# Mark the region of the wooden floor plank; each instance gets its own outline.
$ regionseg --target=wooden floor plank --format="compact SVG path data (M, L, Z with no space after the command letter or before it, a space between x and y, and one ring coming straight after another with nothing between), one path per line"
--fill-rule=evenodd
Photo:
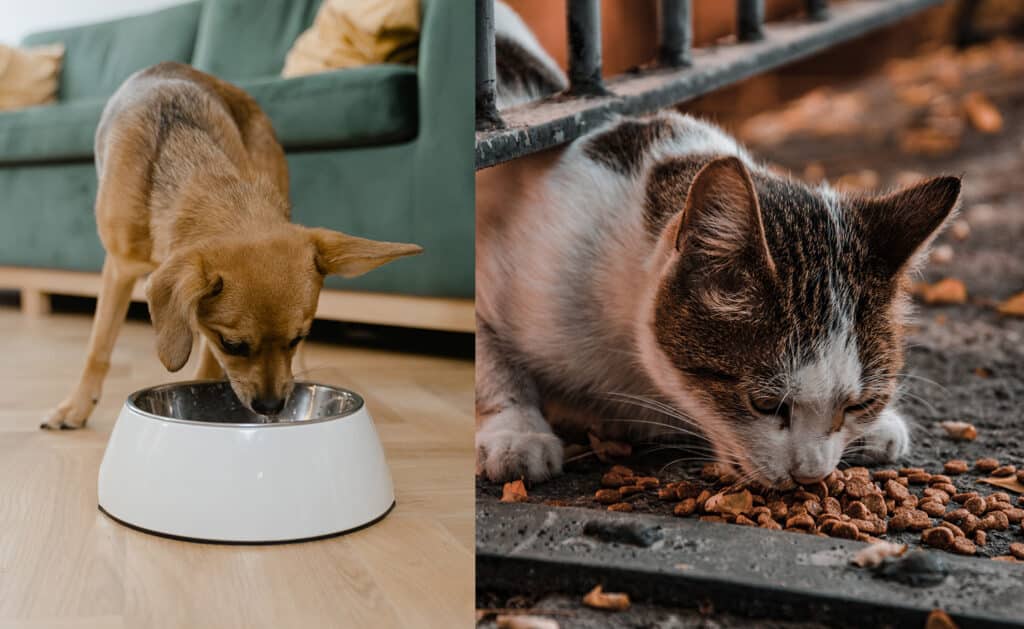
M470 361L313 343L305 349L310 379L351 388L363 394L376 420L395 480L398 506L382 523L351 535L312 543L266 547L213 546L171 541L126 529L99 513L95 502L98 465L121 404L128 394L142 387L190 377L191 365L179 374L167 374L155 356L153 332L147 323L129 320L118 343L103 396L86 431L46 432L37 429L41 417L69 391L80 370L91 320L83 315L55 314L26 318L15 307L0 308L0 499L0 629L119 629L123 628L408 626L427 627L470 626L473 618L473 367Z

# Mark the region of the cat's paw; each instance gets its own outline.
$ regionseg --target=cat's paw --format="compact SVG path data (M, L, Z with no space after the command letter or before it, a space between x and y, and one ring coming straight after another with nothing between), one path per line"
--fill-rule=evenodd
M867 461L880 463L896 461L908 454L910 447L910 435L908 427L904 419L895 410L887 409L881 413L875 425L863 437L863 446L862 455Z
M488 420L476 433L476 467L478 475L482 475L494 482L503 482L521 478L534 482L547 480L562 473L563 449L560 439L553 434L541 416L539 425L535 417L523 418L521 409L506 409Z

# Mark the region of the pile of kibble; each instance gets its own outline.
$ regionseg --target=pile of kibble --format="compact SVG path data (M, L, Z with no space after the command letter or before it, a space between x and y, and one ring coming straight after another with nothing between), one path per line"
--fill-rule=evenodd
M979 492L959 492L950 476L966 473L970 467L966 461L955 460L945 463L944 474L930 474L920 467L871 471L863 466L834 471L825 480L786 491L770 490L754 485L737 485L735 472L727 466L712 463L703 467L700 480L661 483L657 477L637 475L629 468L617 464L604 474L594 499L612 511L632 512L634 497L657 495L659 500L676 504L672 512L679 517L696 516L705 521L721 522L871 542L891 531L920 531L923 544L964 555L975 555L978 545L985 545L988 531L1006 531L1015 526L1024 534L1024 495L1017 499L1016 507L1008 493L999 490L983 497ZM1001 466L995 459L979 459L974 466L977 471L999 477L1024 477L1011 466ZM992 558L1007 561L1024 560L1024 543L1011 543L1010 554ZM921 489L920 496L911 491L912 487Z

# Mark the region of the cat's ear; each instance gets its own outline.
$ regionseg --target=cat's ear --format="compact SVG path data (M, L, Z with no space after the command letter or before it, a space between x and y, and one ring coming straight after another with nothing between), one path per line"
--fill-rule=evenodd
M880 262L884 274L894 276L917 263L918 254L924 250L952 214L957 204L961 189L961 181L959 177L944 176L933 178L899 191L877 198L865 200L860 206L859 216L866 236L867 245L874 259Z
M767 245L762 215L757 194L749 172L740 159L731 156L716 159L705 165L697 174L691 184L675 237L675 247L681 253L688 256L694 254L699 255L712 266L727 265L737 262L743 256L753 256L753 262L774 273L775 265Z

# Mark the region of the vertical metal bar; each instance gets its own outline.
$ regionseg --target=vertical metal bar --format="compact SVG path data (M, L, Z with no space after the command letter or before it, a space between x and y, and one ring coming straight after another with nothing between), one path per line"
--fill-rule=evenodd
M745 42L762 40L764 36L762 27L765 15L764 0L738 0L737 5L737 35L739 40Z
M503 123L498 113L496 103L496 66L495 45L494 0L476 0L476 26L475 30L476 66L476 94L475 98L476 110L476 129L481 130L502 127Z
M578 95L599 95L607 93L603 85L602 73L600 0L567 0L568 16L569 69L570 93Z
M828 0L806 0L806 8L809 19L813 21L823 21L829 19Z
M662 65L673 67L683 67L691 65L692 61L691 51L693 36L693 30L691 18L691 0L660 0L661 13L660 17L661 37L659 52L659 60Z

